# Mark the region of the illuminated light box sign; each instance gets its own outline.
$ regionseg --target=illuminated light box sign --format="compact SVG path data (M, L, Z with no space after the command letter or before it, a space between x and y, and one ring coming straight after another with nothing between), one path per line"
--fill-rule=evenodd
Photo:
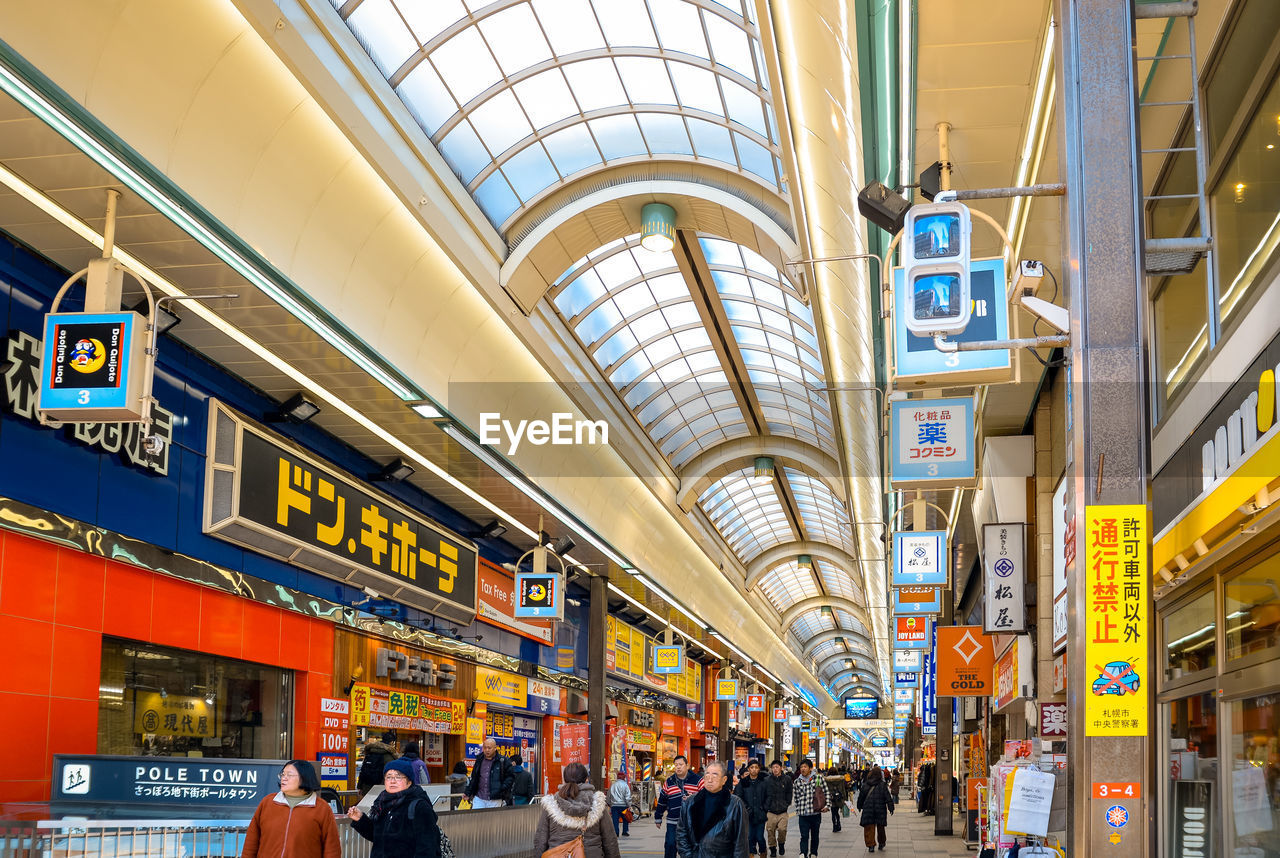
M919 683L918 673L909 672L895 672L894 679L894 684L895 688L908 688L913 689L918 687Z
M315 572L353 587L369 587L382 596L460 623L469 623L477 614L478 559L474 545L242 417L223 404L210 399L205 488L204 532L245 548Z
M685 651L683 645L674 645L653 644L653 674L683 674L685 670Z
M147 370L146 353L146 320L139 314L131 312L111 313L59 313L46 315L38 407L48 418L74 423L108 421L140 421L144 415L143 395Z
M978 478L974 415L974 402L972 396L955 398L899 400L891 402L890 423L891 482L894 488L975 486Z
M748 694L746 697L746 705L745 707L748 712L757 711L764 711L765 707L764 702L764 695L760 694Z
M939 587L923 587L912 586L895 588L893 592L893 614L898 615L937 615L942 613L942 599L943 589Z
M715 699L720 700L736 700L738 696L739 684L737 679L721 679L717 678L715 686Z
M895 671L913 674L918 674L922 671L923 655L923 650L894 650L893 655L893 666Z
M789 727L796 728L800 728L802 724L801 716L797 715L789 715L787 722Z
M874 719L878 718L879 702L876 698L847 698L844 702L845 718L852 720Z
M924 650L930 648L932 622L929 618L916 616L896 617L894 623L895 631L893 645L894 649L911 649Z
M785 708L774 708L772 714L772 719L774 723L786 723L789 717L788 712Z
M1009 350L987 350L958 352L949 354L938 351L931 337L918 336L909 332L906 325L910 297L903 285L903 269L894 270L894 336L892 369L896 386L902 389L918 389L960 386L964 384L1008 382L1014 378L1016 367ZM1007 278L1002 258L971 260L969 267L972 303L972 313L964 332L946 337L949 342L973 342L1006 339L1010 336L1007 296Z
M946 535L946 531L899 531L893 533L893 567L892 586L931 586L946 587L949 583L949 568Z
M513 610L514 617L523 617L562 620L564 607L563 586L560 576L553 573L517 572L515 576L516 601Z

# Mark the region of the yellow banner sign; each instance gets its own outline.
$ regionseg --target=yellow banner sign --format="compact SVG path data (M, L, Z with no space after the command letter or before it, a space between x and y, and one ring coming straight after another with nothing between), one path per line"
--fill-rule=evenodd
M358 683L352 686L350 701L350 716L352 725L391 729L399 729L444 734L462 735L467 704L460 700Z
M1086 506L1082 572L1085 578L1086 654L1085 670L1089 683L1086 705L1086 736L1142 736L1148 734L1147 685L1152 674L1146 660L1149 629L1148 603L1149 559L1148 511L1144 505Z
M477 666L475 684L476 698L485 702L511 706L517 708L524 709L527 705L527 679L522 676Z
M136 691L135 695L134 732L145 734L210 738L218 736L214 706L201 697L172 695L163 696L157 692Z
M739 684L737 679L731 679L717 678L715 686L716 696L716 700L736 700L739 688Z

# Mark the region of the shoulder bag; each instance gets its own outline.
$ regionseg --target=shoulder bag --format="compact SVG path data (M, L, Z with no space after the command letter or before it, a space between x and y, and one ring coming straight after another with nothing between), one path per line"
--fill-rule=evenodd
M821 813L825 812L827 805L825 791L822 784L815 779L813 803L815 813Z
M549 848L542 853L541 858L585 858L584 834L579 834L576 838L559 845ZM584 833L586 829L586 822L585 817L581 826Z

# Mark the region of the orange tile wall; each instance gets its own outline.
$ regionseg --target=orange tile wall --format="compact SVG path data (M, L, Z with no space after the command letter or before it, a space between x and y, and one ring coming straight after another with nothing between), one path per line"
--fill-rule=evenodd
M17 534L0 532L0 640L3 644L3 665L0 669L0 738L13 751L0 768L0 802L43 801L49 798L54 753L96 754L102 641L103 634L295 670L294 756L314 760L317 747L314 700L332 692L334 645L333 624Z

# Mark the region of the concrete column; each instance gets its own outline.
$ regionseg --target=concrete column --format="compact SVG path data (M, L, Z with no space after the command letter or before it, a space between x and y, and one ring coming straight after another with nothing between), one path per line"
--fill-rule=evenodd
M588 618L588 716L590 727L590 781L602 786L608 781L607 774L608 761L607 756L605 676L606 666L606 626L608 613L607 592L607 578L597 575L590 578Z
M938 836L949 836L954 834L952 804L955 780L955 762L952 758L954 741L953 698L938 695L936 699L937 710L936 745L934 834ZM949 589L943 592L943 612L938 621L939 627L950 627L953 623L953 594Z
M1063 279L1071 318L1069 507L1075 513L1077 555L1068 593L1070 640L1068 647L1068 823L1067 854L1077 857L1135 858L1155 853L1154 776L1149 744L1154 717L1149 719L1146 737L1085 737L1085 707L1096 671L1085 659L1085 644L1093 629L1086 611L1086 504L1147 504L1148 456L1147 371L1142 357L1147 303L1142 261L1141 187L1137 134L1133 4L1104 0L1056 0L1060 156L1066 182ZM1092 783L1138 782L1142 798L1093 800ZM1155 674L1154 621L1150 600L1146 605L1148 678ZM1129 823L1118 830L1107 825L1106 808L1117 803L1128 810ZM1154 696L1147 681L1148 711L1155 716Z

